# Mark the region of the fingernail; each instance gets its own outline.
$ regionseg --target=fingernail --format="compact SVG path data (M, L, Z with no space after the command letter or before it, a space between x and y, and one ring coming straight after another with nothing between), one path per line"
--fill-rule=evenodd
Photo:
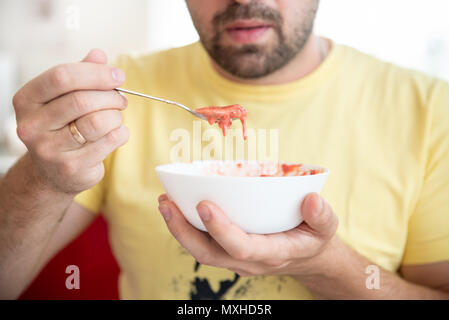
M112 68L112 75L113 79L120 83L123 83L125 80L125 75L123 71L117 68Z
M119 92L119 93L122 97L124 101L123 109L125 109L128 105L128 100L126 96L126 95L121 92Z
M317 199L317 205L315 209L316 209L316 213L320 213L323 209L323 204L324 206L323 200L319 195L315 195L315 196Z
M198 205L197 208L198 213L201 219L206 222L210 220L211 214L209 208L205 205Z
M159 211L160 211L165 220L165 221L169 221L171 217L171 213L170 209L167 205L163 204L162 203L159 207Z
M158 202L161 203L164 201L170 200L169 199L167 195L168 194L163 194L158 197Z
M318 213L322 211L323 207L323 201L321 197L317 194L316 193L312 193L307 196L304 202L304 209L308 211L309 212L313 212Z

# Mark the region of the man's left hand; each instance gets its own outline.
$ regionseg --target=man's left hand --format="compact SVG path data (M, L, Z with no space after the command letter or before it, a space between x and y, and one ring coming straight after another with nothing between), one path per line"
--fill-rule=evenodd
M177 206L164 194L159 197L159 209L164 218L171 233L177 240L199 263L229 269L243 276L283 274L281 275L302 276L312 275L320 272L326 259L320 259L326 251L331 250L331 243L343 244L335 235L338 223L337 217L328 203L316 193L312 193L305 197L301 205L301 211L304 221L297 227L288 231L267 235L249 234L230 221L222 210L216 205L208 201L201 201L197 206L198 214L209 233L200 231L191 225L184 217Z

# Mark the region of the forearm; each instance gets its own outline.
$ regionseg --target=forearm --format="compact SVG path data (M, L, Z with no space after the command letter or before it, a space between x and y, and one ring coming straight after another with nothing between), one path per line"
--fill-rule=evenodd
M384 270L379 267L379 288L367 286L367 280L370 276L374 277L377 275L371 275L366 273L367 267L374 264L344 244L337 236L328 245L330 246L315 260L313 267L316 271L313 275L303 276L295 276L296 279L304 285L313 293L315 297L322 299L449 299L449 293L444 292L411 283L394 273Z
M32 279L37 271L41 253L45 247L68 206L72 203L73 196L51 190L35 175L30 157L28 153L14 166L0 182L0 298L16 298Z

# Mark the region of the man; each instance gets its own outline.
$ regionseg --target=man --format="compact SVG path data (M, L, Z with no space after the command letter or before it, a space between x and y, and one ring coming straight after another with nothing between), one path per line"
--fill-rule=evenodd
M379 61L355 50L318 37L312 31L319 0L186 0L202 43L143 57L121 57L114 68L107 65L105 54L95 49L80 63L57 66L29 82L14 97L19 136L30 150L9 172L1 182L0 203L0 280L2 297L16 298L50 257L87 227L101 210L109 223L111 246L121 268L119 284L121 298L288 299L324 298L439 299L449 298L449 87L447 83ZM209 233L199 231L188 224L174 203L165 196L154 172L154 166L176 159L174 144L187 135L188 150L195 126L204 131L209 126L174 108L135 97L129 97L129 103L113 89L119 86L176 100L190 106L241 104L248 110L248 128L265 130L276 129L279 137L278 155L280 160L319 164L331 169L331 174L321 196L312 193L301 203L305 223L290 231L266 236L247 234L227 220L225 212L212 203L205 201L198 203L197 210ZM163 219L157 213L157 198Z

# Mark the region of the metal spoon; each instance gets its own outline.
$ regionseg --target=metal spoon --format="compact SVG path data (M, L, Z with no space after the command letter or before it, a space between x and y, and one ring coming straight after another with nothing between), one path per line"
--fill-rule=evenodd
M143 97L170 104L177 106L197 117L203 120L207 120L207 118L203 115L179 103L172 101L152 96L140 93L125 89L119 88L114 89L116 90L125 93Z

